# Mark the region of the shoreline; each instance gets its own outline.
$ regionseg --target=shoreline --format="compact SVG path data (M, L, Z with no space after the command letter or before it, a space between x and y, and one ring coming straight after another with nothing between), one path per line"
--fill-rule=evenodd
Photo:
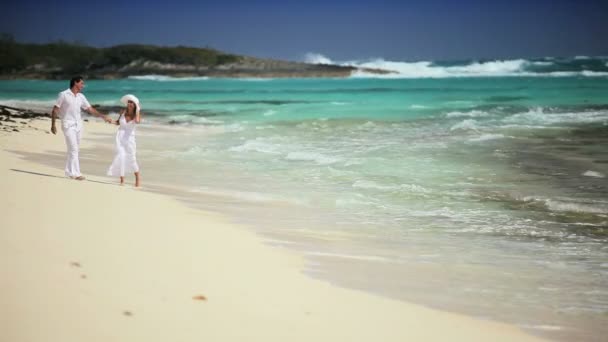
M12 328L2 332L3 339L21 341L64 340L189 340L205 338L218 341L243 340L351 340L356 341L385 340L504 340L533 341L542 339L524 333L517 327L501 323L480 320L335 286L303 274L304 258L288 251L267 245L253 231L215 214L191 208L167 196L115 185L105 177L94 175L83 165L89 181L77 182L64 178L61 168L65 146L60 132L56 137L47 133L49 120L34 119L21 132L0 132L2 169L2 186L9 195L2 199L2 228L3 274L11 275L2 286L3 320ZM82 148L94 148L99 135L112 134L115 128L93 120L85 123L86 131ZM51 160L43 165L18 157L36 153ZM69 220L64 214L67 205L71 207Z

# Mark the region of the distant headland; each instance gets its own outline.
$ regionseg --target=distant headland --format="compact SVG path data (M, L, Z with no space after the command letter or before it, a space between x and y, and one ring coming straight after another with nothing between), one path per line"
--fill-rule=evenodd
M9 37L4 36L0 38L0 79L65 79L77 74L82 75L89 79L114 79L145 75L159 75L173 77L282 78L341 77L350 77L353 72L362 71L368 73L387 74L391 71L325 64L314 64L258 58L225 53L214 49L179 46L171 47L132 44L101 48L97 48L75 43L58 42L46 44L28 44L16 42Z

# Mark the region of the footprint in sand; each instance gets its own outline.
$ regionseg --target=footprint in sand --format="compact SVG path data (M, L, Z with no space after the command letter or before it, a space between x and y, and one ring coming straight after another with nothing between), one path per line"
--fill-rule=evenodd
M75 261L74 261L70 263L70 266L77 268L81 268L82 267L80 263ZM87 275L85 274L81 274L80 277L82 279L87 279Z
M197 295L192 297L193 300L201 301L205 301L208 299L205 296L201 295Z

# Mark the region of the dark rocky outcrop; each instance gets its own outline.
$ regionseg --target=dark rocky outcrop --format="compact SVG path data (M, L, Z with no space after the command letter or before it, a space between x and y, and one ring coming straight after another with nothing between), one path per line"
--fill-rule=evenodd
M0 133L4 132L8 133L17 132L24 129L38 129L29 125L31 120L43 118L43 119L50 118L50 114L48 113L37 112L29 109L17 108L0 104Z
M164 47L145 45L122 45L106 48L96 48L82 45L63 43L41 44L20 44L4 37L0 42L0 78L7 79L25 78L32 79L65 79L78 74L90 79L112 79L140 75L161 75L175 77L249 77L270 78L293 77L348 77L355 71L361 70L369 73L386 74L391 71L375 69L360 69L355 67L323 64L315 64L265 59L229 54L208 48L176 47Z

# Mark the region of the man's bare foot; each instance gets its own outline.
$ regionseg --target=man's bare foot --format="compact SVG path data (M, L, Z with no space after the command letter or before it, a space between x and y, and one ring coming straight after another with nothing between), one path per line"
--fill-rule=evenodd
M120 184L121 186L124 185L124 177L120 177Z
M81 181L86 179L85 177L81 175L82 176L72 177L74 176L70 177L72 179Z

